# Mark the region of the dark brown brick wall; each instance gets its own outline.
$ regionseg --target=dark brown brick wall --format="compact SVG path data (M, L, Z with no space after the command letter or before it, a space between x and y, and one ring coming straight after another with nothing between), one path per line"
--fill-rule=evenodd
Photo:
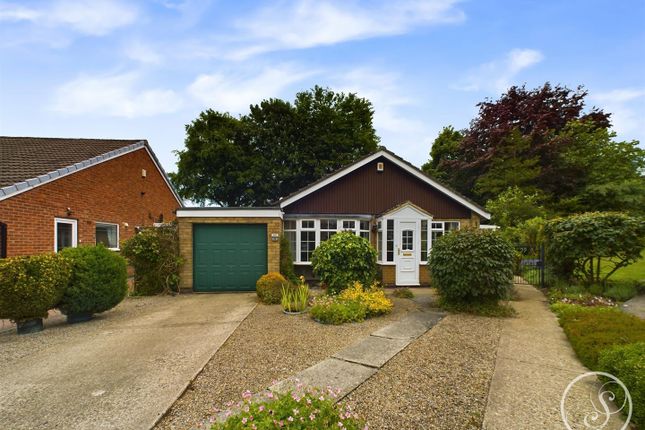
M135 226L150 226L162 214L165 222L175 220L175 210L180 206L144 148L135 151L75 173L4 200L0 201L0 221L7 224L8 235L7 252L8 256L26 255L54 251L54 217L77 219L78 224L78 245L95 244L95 222L119 223L120 227L120 242L129 238L134 234ZM142 169L147 170L147 177L142 179ZM71 215L67 215L67 208L71 208Z

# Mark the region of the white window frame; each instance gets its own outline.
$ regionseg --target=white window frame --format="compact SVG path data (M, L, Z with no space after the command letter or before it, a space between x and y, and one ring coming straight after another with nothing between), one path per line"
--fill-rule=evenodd
M100 221L96 221L95 224L95 245L97 245L96 238L96 227L99 226L116 226L116 237L117 247L115 248L108 247L109 250L116 251L120 251L120 227L118 223L113 223Z
M58 242L58 231L57 227L59 223L62 224L68 224L72 225L72 247L78 247L78 222L76 219L62 218L54 217L54 252L60 252L57 248Z
M318 219L307 218L297 220L297 262L301 264L311 264L311 261L302 261L302 246L301 248L302 241L301 236L301 232L314 232L314 251L320 243L320 223ZM306 228L301 225L306 221L313 221L313 227L308 227Z

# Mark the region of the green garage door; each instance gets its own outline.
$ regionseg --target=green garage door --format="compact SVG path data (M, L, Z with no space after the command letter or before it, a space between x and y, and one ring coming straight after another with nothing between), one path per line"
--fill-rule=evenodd
M193 224L193 254L194 274L193 287L196 292L234 291L254 291L256 282L259 277L267 272L267 230L265 224Z

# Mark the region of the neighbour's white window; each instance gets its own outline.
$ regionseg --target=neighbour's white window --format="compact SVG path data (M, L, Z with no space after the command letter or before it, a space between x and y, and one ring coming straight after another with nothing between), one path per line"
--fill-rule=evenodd
M297 259L296 248L297 229L295 220L285 220L283 224L284 236L288 240L292 257L294 261Z
M96 244L103 244L106 248L115 250L119 250L119 225L110 223L103 223L97 222L95 228Z
M311 260L311 256L316 246L316 239L315 220L301 220L300 231L300 262L308 262Z
M67 247L76 247L78 242L77 220L61 218L55 218L54 243L54 249L56 253Z

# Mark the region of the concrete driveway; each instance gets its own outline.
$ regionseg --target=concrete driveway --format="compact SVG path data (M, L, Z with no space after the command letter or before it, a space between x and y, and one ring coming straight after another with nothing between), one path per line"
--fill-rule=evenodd
M68 325L60 320L50 321L44 332L22 336L9 332L0 333L0 429L149 429L183 391L189 382L202 368L240 323L254 308L256 301L254 293L233 294L191 294L169 297L130 298L114 309L87 323Z

